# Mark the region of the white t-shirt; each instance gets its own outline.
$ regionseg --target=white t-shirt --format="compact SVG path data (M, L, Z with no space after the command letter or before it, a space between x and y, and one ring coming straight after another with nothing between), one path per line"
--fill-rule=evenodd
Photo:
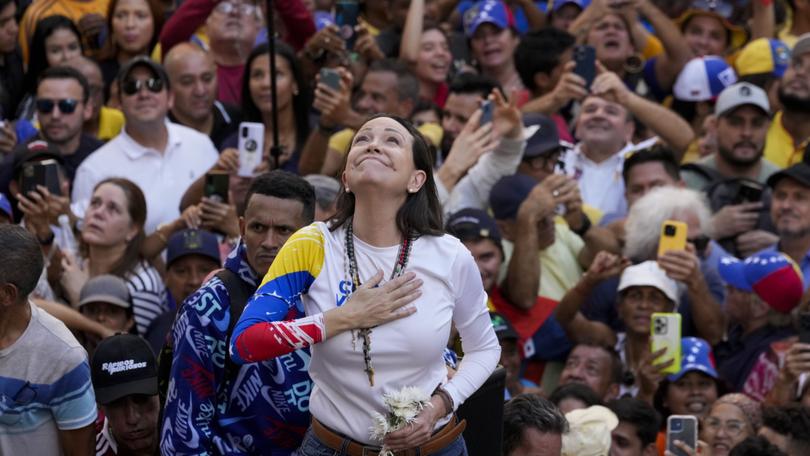
M147 216L145 230L147 234L152 233L161 223L173 221L180 216L179 207L182 196L193 182L208 171L218 160L218 152L208 136L190 128L166 121L168 132L168 140L165 152L144 147L128 136L125 129L117 136L89 156L78 168L75 176L72 197L73 209L81 217L88 206L94 187L102 180L113 177L127 178L137 184L143 192L147 203Z
M386 413L382 394L399 390L405 386L416 386L429 395L441 382L457 407L484 383L500 358L500 346L494 333L486 305L487 299L476 264L468 250L454 236L421 236L413 244L406 270L414 272L423 281L422 294L413 304L418 309L415 314L374 328L371 334L371 356L375 374L373 388L364 370L362 340L359 336L354 350L351 332L342 333L312 346L309 372L315 383L310 399L310 412L323 424L357 441L371 444L369 433L372 412ZM323 313L344 304L351 288L345 252L345 227L330 232L325 224L319 222L300 230L288 240L275 260L256 295L249 303L237 328L246 320L260 320L274 305L279 306L279 297L292 303L299 293L307 316ZM399 245L380 248L365 243L355 237L354 246L361 281L368 280L379 268L387 279L391 275L399 249ZM465 355L455 376L448 382L443 353L448 341L452 321L462 337ZM307 276L308 289L300 290L290 284L299 282L302 276Z

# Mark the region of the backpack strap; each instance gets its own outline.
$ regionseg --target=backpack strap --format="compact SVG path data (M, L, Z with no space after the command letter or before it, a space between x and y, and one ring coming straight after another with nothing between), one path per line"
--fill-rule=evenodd
M227 337L227 343L226 347L230 347L231 339L235 326L241 315L245 307L248 300L256 290L248 283L244 281L236 274L226 268L224 268L216 274L224 284L228 292L230 303L229 310L230 316ZM232 360L228 353L225 362L225 380L229 382L235 372L238 372L238 368Z

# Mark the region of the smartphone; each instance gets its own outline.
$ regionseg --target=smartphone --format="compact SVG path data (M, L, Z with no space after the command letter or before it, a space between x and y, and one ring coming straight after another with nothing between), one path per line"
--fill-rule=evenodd
M662 225L659 241L658 256L663 255L666 251L673 250L685 250L687 241L688 228L686 224L680 221L666 220Z
M574 73L584 79L586 84L586 88L589 92L596 75L595 56L595 48L588 45L579 45L574 48L573 57L575 64Z
M22 194L37 190L38 185L46 187L51 194L62 196L59 181L59 165L53 158L41 161L28 163L24 164L20 176L20 189Z
M229 174L224 172L210 172L205 175L204 195L221 203L228 203L229 178Z
M799 315L799 342L803 343L810 344L810 312L801 312Z
M320 71L320 81L334 90L339 91L341 78L339 73L335 70L330 68L322 68Z
M734 201L735 204L740 204L756 202L760 202L763 194L763 188L757 183L754 182L740 181L738 191Z
M253 177L255 168L261 163L263 153L264 127L263 123L247 122L242 122L239 126L238 144L239 166L237 174L241 177Z
M673 444L676 440L681 441L689 447L696 450L697 446L698 423L696 417L689 415L670 415L667 420L666 445L666 449L676 456L691 456Z
M480 125L482 126L493 121L493 104L491 100L487 100L482 103L480 108L482 112L480 121Z
M664 348L666 349L665 353L653 361L653 364L660 364L672 359L673 363L662 371L673 375L681 370L681 315L678 313L653 313L651 320L651 339L652 351L655 352Z
M338 0L335 5L335 24L338 26L340 35L345 41L347 49L352 49L356 38L356 33L355 29L358 23L359 11L359 4L357 0Z

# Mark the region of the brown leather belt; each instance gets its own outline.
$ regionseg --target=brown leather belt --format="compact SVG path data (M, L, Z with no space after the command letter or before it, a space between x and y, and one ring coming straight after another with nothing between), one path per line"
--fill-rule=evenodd
M321 442L332 450L339 451L348 456L376 456L380 451L380 447L364 445L342 436L329 429L313 417L312 422L312 429L314 434ZM452 443L466 429L466 420L459 421L454 414L451 420L425 443L417 448L393 452L397 456L427 456L442 450Z

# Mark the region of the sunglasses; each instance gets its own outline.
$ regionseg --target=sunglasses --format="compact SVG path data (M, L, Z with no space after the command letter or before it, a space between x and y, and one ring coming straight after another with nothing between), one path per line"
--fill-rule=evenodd
M44 114L50 114L53 110L56 105L62 114L70 114L74 112L78 104L78 100L74 99L36 99L36 108L39 113Z
M214 10L224 15L228 15L235 11L244 16L248 16L254 14L257 9L254 4L242 3L238 3L227 1L220 1L214 9Z
M139 92L145 86L151 93L158 93L162 91L164 87L164 83L162 79L158 78L150 78L146 80L134 79L125 80L122 84L121 89L124 94L128 96L132 96Z

